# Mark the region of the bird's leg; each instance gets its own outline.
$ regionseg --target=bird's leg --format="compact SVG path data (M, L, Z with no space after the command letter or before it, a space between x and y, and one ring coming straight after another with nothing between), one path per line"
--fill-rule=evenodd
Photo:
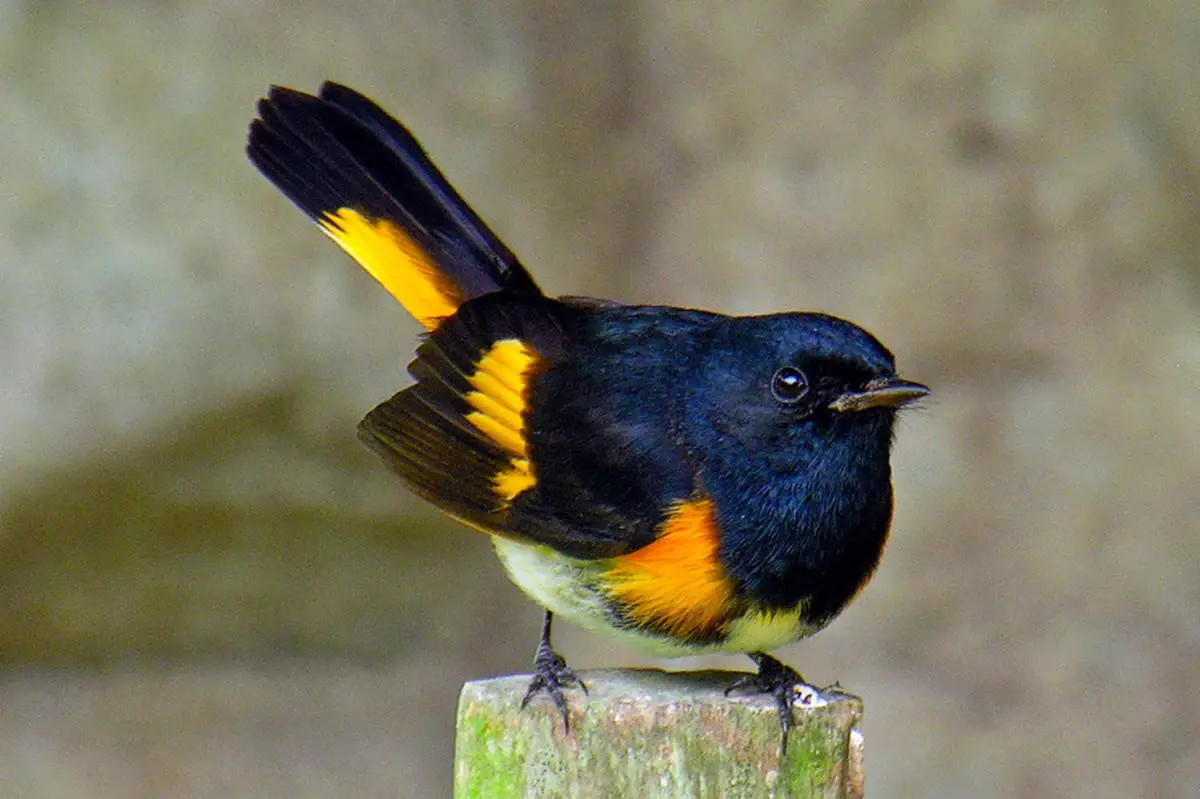
M553 649L550 640L552 615L551 611L546 611L540 641L535 653L534 666L534 676L521 703L522 710L538 692L544 690L550 697L560 712L564 722L564 731L569 731L569 716L562 688L575 685L587 693L586 685L566 664L565 659Z
M788 736L793 722L792 709L794 699L799 696L804 704L810 704L822 697L822 691L806 682L802 676L794 669L775 658L763 652L746 653L757 664L759 671L755 674L748 675L739 679L725 691L727 696L735 690L749 689L756 693L772 695L776 702L780 717L782 731L781 754L786 754Z

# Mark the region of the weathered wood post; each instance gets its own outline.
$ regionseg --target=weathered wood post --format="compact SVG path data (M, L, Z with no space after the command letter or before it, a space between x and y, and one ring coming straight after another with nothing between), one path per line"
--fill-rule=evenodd
M518 707L530 680L528 676L512 676L466 683L458 707L454 786L456 799L604 797L742 799L817 797L863 797L862 738L857 729L862 716L862 700L846 694L830 694L826 703L796 704L786 757L781 758L779 717L773 698L760 696L725 696L724 690L740 675L728 672L666 672L655 670L603 670L582 674L590 693L569 692L571 732L564 734L562 720L550 702L537 698L524 711Z

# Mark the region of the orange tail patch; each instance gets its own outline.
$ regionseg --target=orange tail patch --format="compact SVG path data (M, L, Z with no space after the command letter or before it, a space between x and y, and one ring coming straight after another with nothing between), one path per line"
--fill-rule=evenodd
M395 223L386 219L371 219L354 209L344 207L336 211L326 213L317 221L322 230L399 301L412 316L428 329L433 329L445 318L452 315L465 299L455 284L448 280L436 261L407 233Z
M718 534L713 501L707 498L694 498L677 504L669 514L657 539L649 545L614 559L614 568L605 576L608 594L621 603L630 620L674 638L700 640L718 638L733 614L733 584L720 563Z
M246 152L256 167L430 330L455 313L465 301L504 290L541 294L531 276L508 249L461 198L409 131L372 101L345 86L325 82L316 96L276 86L257 105L259 117L250 124Z

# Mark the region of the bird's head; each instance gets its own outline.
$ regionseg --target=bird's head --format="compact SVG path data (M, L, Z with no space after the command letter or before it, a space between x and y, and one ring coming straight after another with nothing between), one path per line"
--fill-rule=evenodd
M687 416L706 429L697 440L711 440L710 433L718 434L717 450L740 449L739 462L746 463L745 456L776 471L795 470L817 458L824 458L841 448L860 449L859 455L887 459L896 412L929 393L927 387L898 377L893 356L872 334L845 320L817 313L788 313L754 317L729 317L712 326L696 346Z

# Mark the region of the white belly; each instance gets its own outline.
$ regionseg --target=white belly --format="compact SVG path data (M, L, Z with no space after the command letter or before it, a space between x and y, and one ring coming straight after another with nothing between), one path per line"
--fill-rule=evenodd
M767 614L752 611L731 621L725 639L708 645L682 644L661 636L620 626L616 622L600 590L602 561L589 561L567 557L547 547L525 544L493 536L494 546L511 579L529 596L556 615L590 631L612 635L633 646L661 656L672 657L705 653L769 651L816 632L822 627L801 622L803 604L791 610Z

